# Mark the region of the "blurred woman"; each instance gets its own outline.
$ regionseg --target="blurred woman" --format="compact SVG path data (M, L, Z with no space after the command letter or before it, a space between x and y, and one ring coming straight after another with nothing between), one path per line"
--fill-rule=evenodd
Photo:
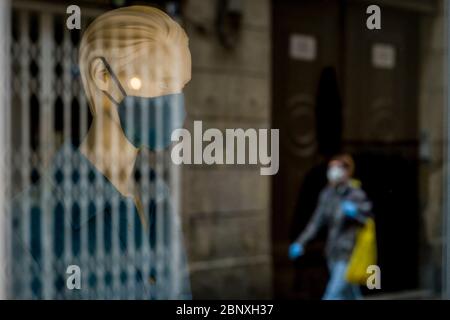
M333 157L329 162L327 173L328 184L320 193L317 207L311 219L306 228L289 248L289 255L291 259L296 259L304 254L305 247L317 234L324 225L328 228L328 234L326 246L326 257L330 274L330 278L323 296L323 300L349 300L362 298L359 286L349 283L346 279L347 267L355 244L357 232L370 216L372 206L365 193L360 187L358 182L352 179L354 171L354 161L350 155L344 154Z

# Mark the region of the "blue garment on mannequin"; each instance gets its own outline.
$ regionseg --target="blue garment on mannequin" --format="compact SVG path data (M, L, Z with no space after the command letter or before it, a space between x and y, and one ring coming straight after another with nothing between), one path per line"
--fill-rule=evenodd
M12 238L13 256L12 260L13 274L12 279L13 297L19 299L113 299L117 298L126 299L191 299L189 276L181 229L173 231L173 219L177 219L177 213L173 211L168 186L149 168L149 177L141 177L148 180L147 201L143 202L147 227L143 225L140 215L132 198L123 196L94 166L78 149L66 143L55 156L51 165L41 176L37 182L16 196L11 203L11 215L13 223ZM67 290L66 285L68 263L78 265L83 276L81 290ZM174 270L172 246L176 241L180 250L178 267ZM179 280L177 293L168 291L175 271ZM51 239L52 246L44 249L46 236ZM52 261L46 274L46 258L49 254ZM44 293L44 287L51 287L51 297ZM104 256L101 260L98 251L101 247ZM156 258L156 250L162 250L162 255ZM50 224L43 229L46 216ZM113 276L114 268L118 269L119 275ZM127 288L131 283L134 289L131 293ZM70 247L65 246L67 236L69 239ZM136 254L130 255L129 249L135 250ZM23 276L23 272L29 273L29 279ZM100 290L99 283L103 283L104 289ZM114 254L119 254L119 260L114 258ZM102 227L98 228L99 221ZM68 173L66 167L71 169Z

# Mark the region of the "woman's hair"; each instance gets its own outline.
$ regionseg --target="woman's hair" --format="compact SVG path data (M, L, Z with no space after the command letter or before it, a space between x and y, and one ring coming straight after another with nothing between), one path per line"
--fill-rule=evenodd
M79 52L79 62L80 72L84 88L88 99L90 103L92 112L95 112L94 101L94 83L91 71L91 64L95 58L104 57L113 68L115 72L129 63L144 46L154 46L155 50L165 50L176 45L188 45L188 37L180 25L159 9L145 6L130 6L113 10L105 13L96 18L89 26L84 33L81 42Z
M343 164L343 165L347 170L349 174L349 177L352 177L354 173L355 169L355 164L353 159L351 155L349 154L340 154L333 156L330 161L330 162L334 161L338 161Z

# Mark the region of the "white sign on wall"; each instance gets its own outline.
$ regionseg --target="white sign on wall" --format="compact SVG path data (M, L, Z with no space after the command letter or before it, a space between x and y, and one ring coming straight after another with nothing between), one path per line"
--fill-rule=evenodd
M317 53L317 43L316 38L310 35L298 34L294 34L290 36L289 47L289 54L291 59L308 61L312 61L316 59Z
M379 43L372 46L372 64L375 68L386 69L393 69L396 64L396 48L392 45Z

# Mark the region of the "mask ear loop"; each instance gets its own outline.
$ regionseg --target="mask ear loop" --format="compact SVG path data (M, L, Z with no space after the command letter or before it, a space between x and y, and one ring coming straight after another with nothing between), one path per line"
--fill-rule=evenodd
M121 92L124 98L128 95L127 94L116 75L113 71L111 67L104 57L99 57L103 63L105 67L114 81ZM114 99L110 93L104 90L101 91L116 105L119 106L120 103Z

